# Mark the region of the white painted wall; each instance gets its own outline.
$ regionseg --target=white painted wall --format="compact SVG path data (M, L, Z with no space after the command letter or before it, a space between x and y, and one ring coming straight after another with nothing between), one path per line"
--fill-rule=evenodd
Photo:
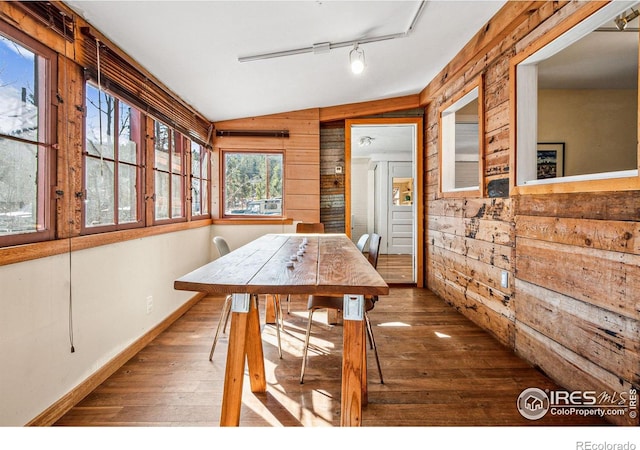
M628 170L637 168L637 112L638 90L555 90L540 90L538 96L538 142L565 142L564 167L564 175L567 176Z
M209 226L195 229L145 238L74 252L71 256L64 254L0 267L0 426L21 426L30 421L190 299L195 293L173 290L173 280L211 260L211 231ZM69 305L70 291L73 299L73 328L75 352L71 354L69 336ZM147 315L146 297L153 295L153 310Z
M351 237L354 244L363 233L371 233L374 231L368 229L368 220L370 213L369 209L371 205L369 189L369 173L370 159L366 158L352 159L351 166ZM373 197L373 192L370 196Z
M274 233L295 233L296 224L295 222L291 225L284 225L280 224L268 225L239 225L217 224L211 226L211 235L209 240L210 252L210 260L217 259L219 255L212 242L214 236L222 236L227 242L232 251L248 243L265 234Z

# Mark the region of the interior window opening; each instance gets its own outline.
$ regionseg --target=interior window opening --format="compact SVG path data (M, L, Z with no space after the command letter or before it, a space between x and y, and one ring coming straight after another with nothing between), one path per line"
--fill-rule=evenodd
M638 33L637 2L613 2L539 50L517 65L517 184L521 185L638 176Z

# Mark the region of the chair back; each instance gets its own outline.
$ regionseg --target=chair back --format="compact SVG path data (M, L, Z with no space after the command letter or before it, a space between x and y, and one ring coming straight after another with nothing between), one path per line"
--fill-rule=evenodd
M226 241L223 237L219 236L217 236L213 238L213 243L216 247L221 257L229 253L230 253L230 249Z
M369 234L363 234L359 239L356 244L356 247L360 250L358 251L363 252L366 245L369 239Z
M305 223L301 222L296 225L296 233L324 233L324 223Z
M370 237L369 247L368 254L368 260L371 265L375 268L377 268L377 265L380 248L381 240L381 236L377 234L373 233Z

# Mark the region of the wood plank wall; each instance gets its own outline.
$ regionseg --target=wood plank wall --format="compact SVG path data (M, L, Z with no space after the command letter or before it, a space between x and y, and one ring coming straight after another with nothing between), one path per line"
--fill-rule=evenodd
M345 226L345 137L344 121L337 121L321 125L320 142L320 157L321 161L320 172L320 182L321 186L320 199L320 221L325 225L325 232L336 233L346 233ZM343 168L343 174L336 174L335 169L338 165Z
M214 137L214 148L219 157L220 150L253 150L257 151L280 150L284 152L285 175L284 196L284 215L290 220L308 222L320 222L320 134L318 109L305 110L264 116L218 122L214 124L216 130L253 131L278 130L289 130L289 138L253 137ZM214 209L219 202L219 174L215 174L213 191Z
M421 94L421 101L427 105L425 124L425 208L427 212L426 245L428 287L476 323L494 334L503 344L512 348L532 364L540 368L568 390L592 390L613 393L640 387L640 191L509 196L511 143L509 62L523 42L532 41L562 19L587 7L590 2L509 2ZM438 108L446 100L481 73L485 75L485 186L483 198L438 198ZM638 426L638 418L609 417L613 423ZM499 283L503 269L509 274L509 288L502 288Z

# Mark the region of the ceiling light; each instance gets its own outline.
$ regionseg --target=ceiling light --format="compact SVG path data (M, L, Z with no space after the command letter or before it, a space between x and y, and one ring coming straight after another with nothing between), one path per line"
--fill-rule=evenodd
M376 139L368 136L364 136L360 138L359 142L359 146L361 146L362 147L371 145L372 141Z
M621 31L626 29L628 23L640 15L639 11L632 8L630 13L628 15L622 14L614 19L615 24L617 28Z
M358 43L354 43L354 48L350 51L349 56L351 71L355 74L361 74L364 70L365 66L365 62L364 51L358 47Z
M330 50L347 47L355 44L356 49L359 44L378 42L400 38L408 37L414 30L420 16L427 4L427 0L422 0L417 10L412 19L411 23L406 31L379 36L361 37L355 40L343 41L334 43L330 42L316 43L311 46L294 48L288 50L272 52L247 56L238 57L239 62L246 62L269 59L308 53L325 53Z

